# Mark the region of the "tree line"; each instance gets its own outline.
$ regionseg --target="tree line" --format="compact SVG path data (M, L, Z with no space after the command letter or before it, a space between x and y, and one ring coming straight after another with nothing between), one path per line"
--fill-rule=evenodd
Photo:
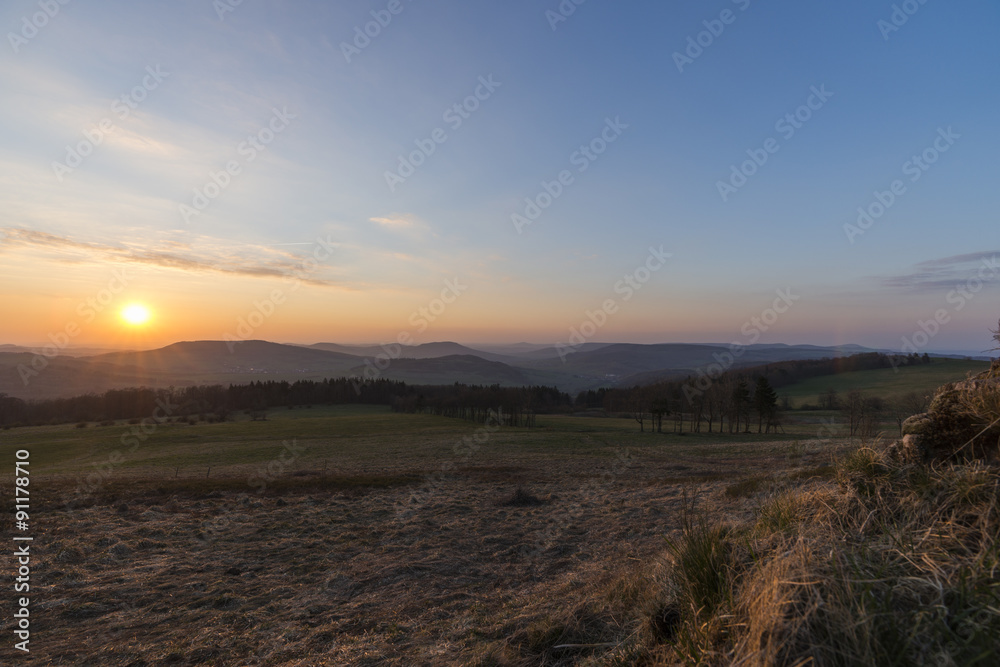
M574 398L552 386L511 387L468 385L412 385L388 379L337 378L320 380L264 381L228 385L203 385L180 388L127 388L60 399L26 400L0 394L0 427L139 419L149 416L158 406L168 405L172 419L231 420L235 411L247 413L254 419L265 419L268 410L280 407L353 404L386 405L396 412L431 414L485 423L492 413L504 414L504 422L514 426L534 426L537 414L590 410L633 418L641 430L663 432L664 426L672 432L780 432L783 403L776 390L810 378L847 372L929 363L929 356L865 353L848 357L776 362L753 368L727 370L710 375L705 372L643 386L603 388L581 392ZM882 420L890 417L898 422L926 407L926 398L912 394L890 403L853 391L842 397L832 390L821 395L819 409L840 410L852 435L867 433Z
M781 432L781 412L790 408L788 401L779 397L777 389L810 379L850 372L931 363L928 354L892 355L873 352L844 357L776 362L750 368L704 372L642 386L591 390L579 393L575 401L577 408L630 416L638 423L640 431L663 431L664 420L672 433L697 432L760 433ZM925 410L928 398L912 392L890 402L858 391L850 391L843 398L832 389L820 397L820 406L803 406L840 411L851 435L871 436L883 419L892 418L900 428L906 417Z
M594 408L599 399L603 411L614 414L628 414L637 422L641 431L645 431L648 423L650 431L663 432L664 419L671 432L723 432L735 433L750 432L754 427L758 433L769 433L781 430L778 396L767 377L751 372L725 372L707 383L703 383L703 389L691 391L691 377L682 380L664 381L649 385L581 393L576 399L580 405Z
M0 394L0 427L69 423L104 422L145 418L157 410L175 420L227 421L233 418L235 413L247 413L254 419L266 418L268 409L285 407L354 404L385 405L397 412L434 414L484 423L491 410L504 415L504 423L513 426L534 426L536 414L571 409L573 398L553 387L513 387L463 385L413 385L386 379L345 378L289 381L256 381L245 384L209 385L157 389L144 387L118 389L66 398L27 400Z

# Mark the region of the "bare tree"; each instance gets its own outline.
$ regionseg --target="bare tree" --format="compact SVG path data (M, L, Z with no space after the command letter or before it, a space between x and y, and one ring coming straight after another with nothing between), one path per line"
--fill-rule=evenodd
M879 430L880 417L885 407L885 402L880 397L863 397L861 404L861 417L859 427L859 435L864 439L872 439L878 434Z
M646 418L647 397L645 391L639 387L635 387L630 394L629 401L632 414L635 421L639 423L641 432L644 432L644 422Z
M670 414L669 403L666 398L659 397L650 400L651 423L655 424L656 432L662 433L662 421L664 416Z
M845 400L841 404L843 413L847 419L849 428L849 435L852 437L856 435L860 427L863 413L863 409L864 395L859 390L852 390L848 392Z
M833 410L840 408L840 400L837 391L831 388L827 390L827 391L820 395L820 407L824 409Z

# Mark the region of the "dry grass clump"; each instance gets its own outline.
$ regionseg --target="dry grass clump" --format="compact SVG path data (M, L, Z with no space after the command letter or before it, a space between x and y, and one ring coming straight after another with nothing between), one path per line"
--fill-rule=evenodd
M680 535L669 541L661 559L627 569L607 588L589 593L581 605L558 616L535 619L507 645L519 649L493 664L670 665L994 665L1000 644L1000 469L982 463L925 465L900 463L876 445L857 449L840 460L834 470L835 480L814 479L758 497L754 519L736 524L707 520L686 503ZM744 497L767 485L750 484L724 496Z
M753 527L725 527L687 522L683 537L668 548L673 564L672 591L680 621L671 636L663 636L668 650L652 664L833 665L990 664L1000 652L1000 529L1000 471L980 463L931 467L900 464L875 447L863 447L845 457L837 467L837 487L831 484L769 497L761 503Z

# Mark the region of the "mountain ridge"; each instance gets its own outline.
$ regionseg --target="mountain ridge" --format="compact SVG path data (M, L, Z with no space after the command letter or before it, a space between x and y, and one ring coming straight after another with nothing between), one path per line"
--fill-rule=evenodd
M20 398L54 398L130 386L181 387L190 385L244 383L257 380L295 381L301 379L317 380L332 377L382 378L420 384L453 384L549 385L571 393L607 386L643 384L690 374L719 364L734 368L784 361L848 355L873 349L852 345L832 347L782 344L747 345L738 358L728 346L680 343L647 344L627 343L594 343L560 355L555 348L524 348L523 356L499 355L447 341L411 346L341 346L332 342L303 346L256 340L233 342L201 340L177 342L154 350L106 352L95 355L42 357L35 353L0 348L0 392ZM344 352L349 349L369 355Z

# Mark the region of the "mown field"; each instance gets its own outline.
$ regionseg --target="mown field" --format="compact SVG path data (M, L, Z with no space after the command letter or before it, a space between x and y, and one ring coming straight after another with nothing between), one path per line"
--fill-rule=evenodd
M1 493L9 499L15 450L30 450L33 551L31 664L174 665L372 665L491 664L573 663L590 649L552 649L563 640L551 621L568 605L586 603L616 583L631 566L661 554L665 537L679 531L686 497L701 509L734 516L752 511L752 501L727 497L724 489L747 476L778 481L829 477L828 462L844 442L818 439L815 425L791 426L780 436L640 433L632 420L540 416L537 429L497 429L431 416L394 414L377 407L274 410L267 421L158 425L135 447L130 424L18 428L0 432L0 460L9 461Z

